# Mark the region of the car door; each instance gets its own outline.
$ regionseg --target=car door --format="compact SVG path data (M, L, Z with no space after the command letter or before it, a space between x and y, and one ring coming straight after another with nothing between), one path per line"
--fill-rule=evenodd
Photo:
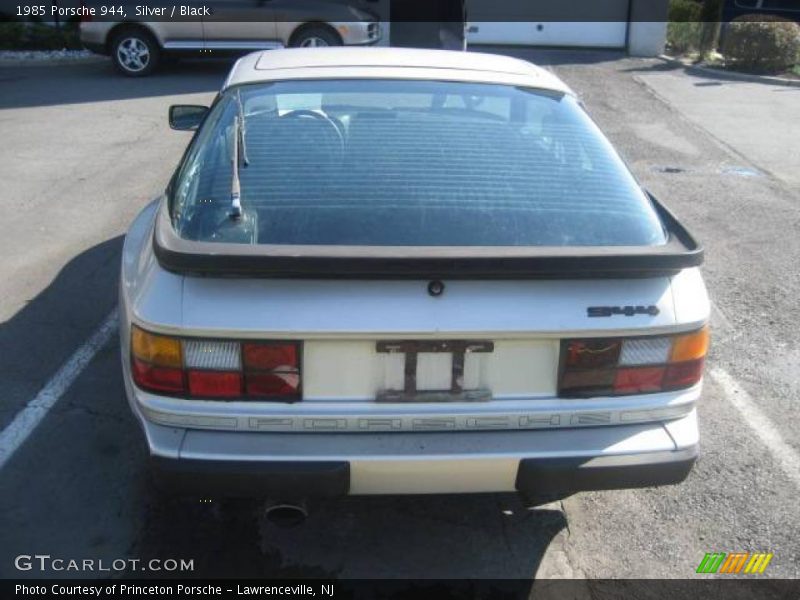
M143 23L154 35L162 47L168 50L195 50L199 52L203 46L203 26L201 20L183 17L179 15L174 4L163 0L154 0L147 4L147 9L154 12L148 13L154 16L164 15L165 16L154 21L145 21L149 17L145 15L134 19ZM137 7L138 10L145 7Z
M210 8L211 16L204 17L203 24L205 47L210 50L245 50L271 48L279 45L276 41L275 12L272 6L272 0L211 0L205 3Z
M151 28L160 40L164 48L170 50L195 50L199 52L203 47L203 26L201 21L171 21L167 22L153 22L149 24Z

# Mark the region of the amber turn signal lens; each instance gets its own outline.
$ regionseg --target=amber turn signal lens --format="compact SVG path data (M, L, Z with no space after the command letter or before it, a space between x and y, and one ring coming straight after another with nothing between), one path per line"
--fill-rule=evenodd
M692 333L676 336L673 340L672 349L670 357L670 362L681 362L699 359L704 357L707 353L710 339L708 326Z
M134 357L142 361L158 366L180 368L182 367L181 346L179 340L166 336L149 333L134 325L131 331L131 349Z

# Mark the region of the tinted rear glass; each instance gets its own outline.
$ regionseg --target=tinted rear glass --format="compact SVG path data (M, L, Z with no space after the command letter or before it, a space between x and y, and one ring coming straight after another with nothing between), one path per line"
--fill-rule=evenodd
M500 85L400 80L314 80L252 85L229 89L216 105L190 151L178 177L172 205L175 225L181 237L193 240L267 244L398 246L645 246L663 244L666 236L654 209L614 150L572 96ZM230 219L235 117L242 114L242 154L247 160L240 165L242 219Z

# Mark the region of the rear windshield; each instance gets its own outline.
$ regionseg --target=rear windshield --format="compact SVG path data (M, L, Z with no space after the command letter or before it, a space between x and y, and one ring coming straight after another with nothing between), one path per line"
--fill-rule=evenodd
M647 246L666 243L665 233L653 206L604 136L571 96L503 85L404 80L318 80L280 82L243 86L225 91L198 135L178 175L171 204L175 228L184 239L252 244L387 246ZM234 152L238 145L241 217L231 217Z

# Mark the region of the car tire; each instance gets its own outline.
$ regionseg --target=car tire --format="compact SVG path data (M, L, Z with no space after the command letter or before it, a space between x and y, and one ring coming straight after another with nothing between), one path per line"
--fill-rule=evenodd
M293 36L289 47L316 47L339 46L343 45L341 38L333 31L324 27L315 26L302 29Z
M155 38L148 32L139 28L125 29L115 34L110 46L110 54L115 66L119 72L130 77L142 77L151 74L159 63L161 56L161 50Z

